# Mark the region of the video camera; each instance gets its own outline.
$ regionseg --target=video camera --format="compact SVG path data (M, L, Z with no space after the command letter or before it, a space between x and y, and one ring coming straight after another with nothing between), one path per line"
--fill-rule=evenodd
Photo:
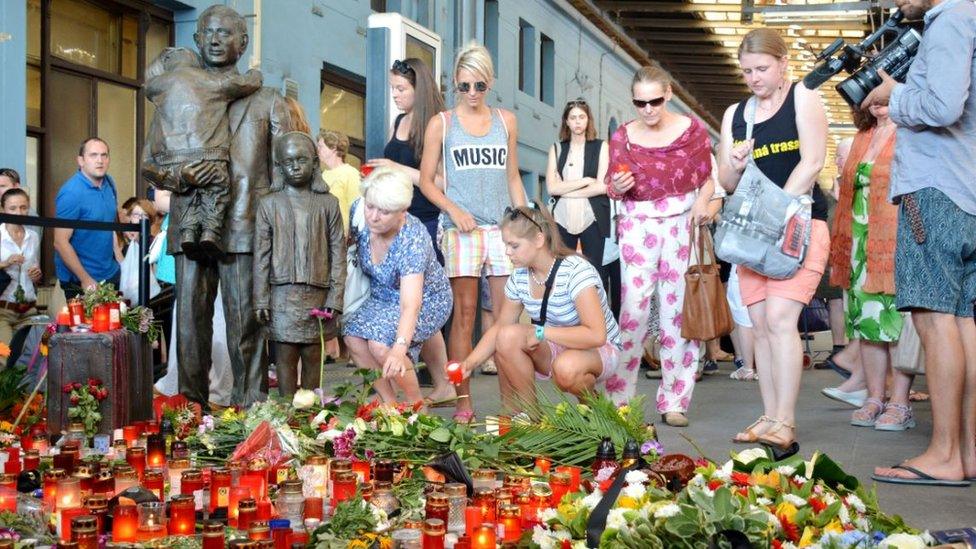
M894 12L885 24L856 45L846 45L842 38L838 38L818 55L816 60L819 64L808 74L804 77L803 82L808 89L816 89L842 70L852 75L835 86L838 92L849 105L858 107L871 91L883 82L877 71L882 69L897 81L903 82L920 44L921 35L909 27L899 25L905 15L899 10ZM867 52L881 37L890 32L896 33L896 38L874 56ZM833 56L843 48L839 56ZM863 58L867 58L866 62L862 64Z

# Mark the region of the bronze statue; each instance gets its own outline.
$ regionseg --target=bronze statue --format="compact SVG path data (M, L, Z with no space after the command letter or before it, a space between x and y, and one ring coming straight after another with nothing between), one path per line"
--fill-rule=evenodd
M198 56L186 48L166 48L147 69L145 89L146 97L156 106L146 146L148 150L143 166L143 175L157 187L187 196L187 207L178 225L180 248L191 260L206 255L219 259L223 254L220 232L227 204L229 177L228 167L230 139L228 108L232 101L250 95L261 88L262 78L259 71L252 70L244 75L204 70ZM187 167L196 162L211 169L214 176L207 178L209 184L201 185Z
M252 301L254 225L256 204L259 198L268 193L271 181L270 151L273 138L291 129L290 114L282 96L274 89L262 88L231 103L229 110L229 196L220 235L225 256L218 260L207 257L195 259L186 256L180 245L182 224L191 206L191 196L174 193L171 203L171 229L168 234L168 249L176 255L177 335L180 392L207 410L209 406L209 372L211 364L212 320L218 283L221 287L227 328L227 342L234 379L232 403L244 407L267 396L267 364L264 357L262 340ZM247 26L242 16L227 6L215 5L204 10L198 21L194 38L206 72L233 77L238 74L236 64L248 45ZM181 167L181 175L201 188L217 184L221 176L214 162L195 161Z
M268 325L268 336L275 354L280 394L291 397L298 387L297 363L300 356L302 361L301 387L310 390L320 385L321 342L339 335L337 309L341 308L346 271L346 253L344 232L338 199L329 193L318 166L315 143L309 135L301 132L290 132L274 139L274 171L271 193L261 198L257 208L254 253L254 304L259 321Z

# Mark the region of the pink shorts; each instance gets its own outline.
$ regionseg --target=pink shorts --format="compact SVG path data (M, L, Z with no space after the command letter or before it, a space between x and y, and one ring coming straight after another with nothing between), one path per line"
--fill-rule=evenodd
M609 341L598 349L602 364L602 371L596 382L602 381L611 375L617 369L619 350L614 344ZM552 378L552 365L558 355L567 350L568 348L554 342L547 340L550 350L551 357L549 365L549 374L543 374L536 372L536 379L541 380L546 380Z
M746 307L764 301L770 296L793 300L807 305L814 295L825 270L830 250L830 239L827 224L821 220L812 220L810 245L804 263L792 278L784 280L771 279L740 265L737 270L742 302Z

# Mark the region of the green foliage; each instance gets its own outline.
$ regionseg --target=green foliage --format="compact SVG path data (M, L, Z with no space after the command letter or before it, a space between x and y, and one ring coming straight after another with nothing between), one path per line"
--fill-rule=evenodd
M0 511L0 528L6 528L14 531L22 538L28 538L37 540L37 545L53 545L56 541L50 533L46 519L47 514L41 511L30 512L21 514L13 513L5 511Z
M310 545L318 549L331 549L335 547L346 547L346 541L354 539L366 533L373 532L377 525L377 520L372 511L372 507L362 499L358 491L355 496L338 504L330 521L321 525L313 532Z
M0 370L0 414L5 414L18 402L24 398L24 377L26 373L26 368L22 366L14 366Z

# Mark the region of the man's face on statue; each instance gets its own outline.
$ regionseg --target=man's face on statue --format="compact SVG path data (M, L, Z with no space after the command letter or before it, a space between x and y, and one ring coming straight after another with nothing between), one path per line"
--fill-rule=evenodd
M315 159L315 153L306 141L306 140L296 138L287 140L279 146L278 165L284 175L285 181L288 185L295 187L303 187L309 185L312 178Z
M206 65L212 67L223 67L236 64L247 45L248 36L240 31L234 17L227 15L211 15L201 23L194 37L200 53Z

